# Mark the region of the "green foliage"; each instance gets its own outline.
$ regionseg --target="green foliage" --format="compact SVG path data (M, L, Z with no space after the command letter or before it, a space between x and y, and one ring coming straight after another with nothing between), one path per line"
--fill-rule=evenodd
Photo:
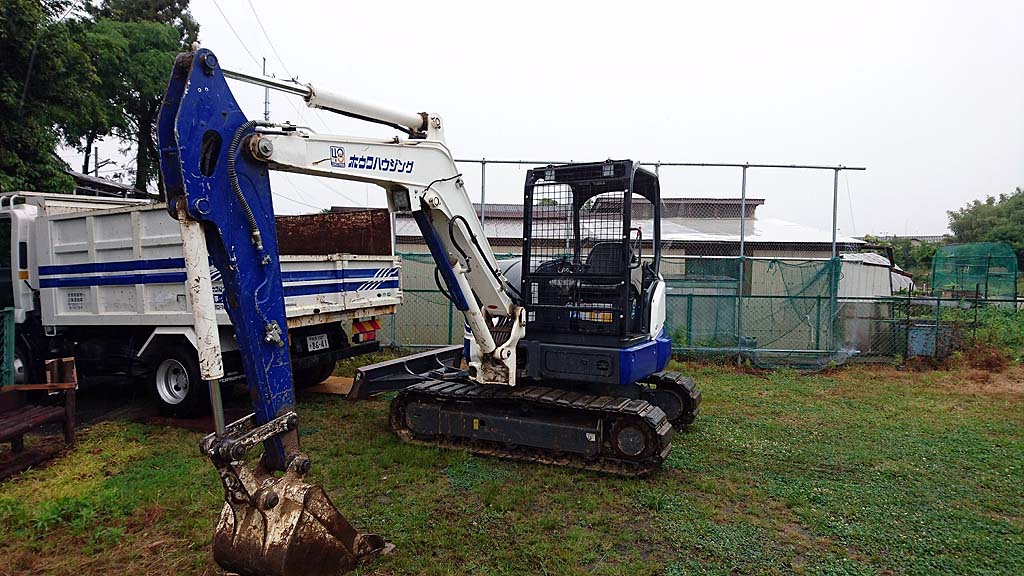
M977 310L977 340L995 345L1004 350L1018 362L1024 362L1024 310L1017 310L1009 306L986 306Z
M871 244L892 247L894 264L918 278L927 278L930 272L934 255L943 242L920 242L904 237L883 237L865 236L865 241Z
M67 193L74 186L55 150L60 143L73 146L87 154L82 167L86 171L94 141L105 136L114 136L142 151L136 155L134 170L136 188L144 189L156 179L155 119L175 54L196 38L198 26L187 10L188 1L112 0L96 5L87 2L84 15L65 0L11 0L0 3L0 49L5 56L0 61L0 191L25 189Z
M84 43L88 46L100 80L89 113L65 136L68 143L76 146L84 152L87 164L94 139L112 134L124 142L131 142L136 150L135 165L130 171L134 174L134 186L143 191L157 179L158 156L156 146L155 126L156 118L175 56L197 38L198 25L188 11L189 0L156 1L152 0L109 0L98 5L90 5L87 10L92 19L83 23Z
M74 121L82 109L97 81L87 54L75 38L76 25L60 19L67 9L67 2L25 0L6 0L0 4L0 89L0 191L25 189L64 192L72 190L73 182L64 172L64 165L53 153L59 141L54 128Z
M983 201L976 200L958 210L948 212L950 226L958 243L989 242L997 242L1010 245L1017 255L1020 268L1024 268L1024 188L1018 187L1012 194L1000 194L998 198L989 196Z
M180 48L185 49L198 38L199 26L189 11L190 0L106 0L98 5L88 5L86 9L97 20L104 19L122 22L152 22L164 24L173 27L178 33L179 43Z

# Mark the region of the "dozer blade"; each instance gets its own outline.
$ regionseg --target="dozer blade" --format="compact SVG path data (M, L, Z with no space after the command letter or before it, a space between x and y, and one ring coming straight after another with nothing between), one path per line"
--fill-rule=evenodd
M363 561L389 551L394 547L375 534L359 534L336 508L322 488L306 483L289 470L283 477L264 482L254 499L226 503L222 511L213 542L214 558L221 567L245 576L332 576L350 571Z

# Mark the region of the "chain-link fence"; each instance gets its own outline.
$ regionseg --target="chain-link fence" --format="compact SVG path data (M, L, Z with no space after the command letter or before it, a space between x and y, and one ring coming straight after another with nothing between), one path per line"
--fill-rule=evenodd
M662 175L661 272L667 283L665 329L678 355L732 357L763 367L788 366L813 369L855 360L887 359L925 355L943 355L971 340L998 337L1013 340L1015 322L1024 327L1024 314L1015 300L896 295L910 281L880 255L860 253L864 241L838 233L839 174L848 168L836 166L794 166L663 163L652 165ZM403 223L398 215L395 241L403 257L404 303L395 317L385 321L380 337L385 344L413 348L462 343L464 335L463 317L436 287L433 262L412 223ZM819 177L803 187L832 194L806 194L810 212L830 219L831 225L808 226L773 215L789 215L792 200L783 197L748 195L748 173L756 170L828 174L828 181ZM500 259L518 258L523 236L521 204L481 204L478 209L488 238ZM688 189L695 183L666 177L669 167L681 173L696 167L732 170L733 178L699 196L680 196L677 186ZM459 161L479 164L480 189L485 192L489 177L509 185L516 179L494 174L495 167L513 170L559 162ZM638 204L633 211L634 225L641 230L643 258L653 254L653 210ZM778 200L774 214L765 209Z

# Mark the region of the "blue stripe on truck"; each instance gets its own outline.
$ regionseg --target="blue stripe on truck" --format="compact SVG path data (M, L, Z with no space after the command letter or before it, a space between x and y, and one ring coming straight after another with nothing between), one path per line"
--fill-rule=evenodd
M340 293L344 292L366 290L372 288L364 287L367 283L353 282L345 282L343 283L335 283L312 285L298 285L284 286L284 293L286 297L331 293ZM396 280L382 282L371 289L374 289L383 289L398 288L400 283Z
M378 269L367 268L363 269L352 269L344 270L340 269L326 270L294 271L282 272L282 278L284 282L303 280L322 280L372 278L376 278L389 277L397 273L398 268L382 268Z
M186 281L186 274L181 269L184 265L184 260L180 258L47 266L40 268L40 288L50 288L179 283ZM282 274L282 282L291 284L285 286L286 295L294 296L353 291L359 291L398 288L398 267L347 270L337 269L286 272ZM321 280L335 280L324 284L298 284L298 282L323 281ZM175 269L179 270L163 272L139 272L143 270ZM105 272L137 272L129 274L101 274ZM213 275L219 277L219 272L212 270Z
M121 261L60 265L39 266L39 276L49 276L61 274L81 274L115 272L169 269L183 269L185 265L183 258L166 258L160 259Z
M60 265L40 266L39 271L39 276L48 276L82 274L90 274L170 269L183 269L185 265L183 258L166 258L160 259L121 261ZM376 278L390 276L397 272L399 268L363 268L359 269L337 269L282 272L283 281L306 280L320 280L368 278Z
M186 276L184 272L171 272L167 273L139 274L127 274L108 276L84 276L61 278L40 278L40 288L81 287L112 285L126 285L155 283L176 283L185 282Z

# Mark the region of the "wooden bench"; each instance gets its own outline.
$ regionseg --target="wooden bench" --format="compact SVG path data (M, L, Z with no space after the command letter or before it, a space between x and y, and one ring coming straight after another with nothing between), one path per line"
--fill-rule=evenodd
M44 425L59 422L63 424L64 441L67 446L75 446L75 421L77 381L73 358L46 361L48 383L11 385L0 387L0 396L6 408L0 411L0 443L10 442L12 455L0 465L0 479L21 471L53 456L55 452L41 450L25 451L24 434ZM63 394L63 402L59 405L34 405L25 403L25 392L40 391Z

